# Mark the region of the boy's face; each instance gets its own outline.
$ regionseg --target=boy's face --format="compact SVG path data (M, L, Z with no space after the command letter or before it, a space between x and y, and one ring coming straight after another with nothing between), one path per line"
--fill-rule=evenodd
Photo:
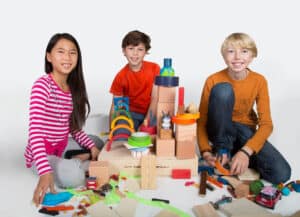
M239 47L227 47L229 48L225 49L223 54L224 60L230 71L236 74L240 74L245 72L248 66L252 61L253 60L253 56L252 52L248 49Z
M143 43L141 43L136 46L130 45L126 46L123 50L123 52L125 56L128 61L129 67L134 71L138 71L140 70L142 66L142 62L144 58L147 53L145 46Z

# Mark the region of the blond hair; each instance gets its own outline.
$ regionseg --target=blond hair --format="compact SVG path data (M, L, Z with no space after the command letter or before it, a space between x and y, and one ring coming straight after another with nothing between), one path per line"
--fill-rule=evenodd
M247 49L251 51L253 56L253 57L257 57L257 48L255 43L253 39L248 35L244 33L232 33L225 39L222 45L221 50L222 55L224 56L225 52L225 50L229 47L237 47Z

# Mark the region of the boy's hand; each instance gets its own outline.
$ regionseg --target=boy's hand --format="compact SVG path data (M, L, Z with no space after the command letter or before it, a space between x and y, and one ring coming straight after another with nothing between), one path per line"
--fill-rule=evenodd
M215 167L215 164L216 158L211 152L207 151L205 152L203 152L202 156L205 161L206 161L209 166L214 167Z
M232 159L231 169L230 170L231 174L237 175L241 174L245 172L249 165L249 160L248 156L243 153L239 151L238 151Z
M56 193L54 186L54 182L53 175L52 173L48 173L41 176L40 175L39 181L36 188L34 192L33 199L33 201L35 204L37 206L42 203L42 202L44 198L45 194L47 191L49 189L51 193Z
M100 150L95 146L93 146L90 151L91 151L91 152L92 159L90 160L97 160L98 156L100 152Z
M227 164L228 162L229 164L230 159L228 155L229 154L224 153L220 155L217 157L217 159L221 164L223 166Z

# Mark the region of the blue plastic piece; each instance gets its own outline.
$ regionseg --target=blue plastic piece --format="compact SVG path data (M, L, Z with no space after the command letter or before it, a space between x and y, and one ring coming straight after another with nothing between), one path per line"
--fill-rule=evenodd
M174 69L172 67L172 59L170 58L164 58L164 65L162 69L161 67L160 74L162 76L174 76L175 74Z
M293 183L292 186L292 187L296 192L300 192L300 184Z
M288 187L284 187L284 189L283 187L281 191L284 196L288 196L290 193L290 189Z
M217 180L218 181L224 184L225 185L229 185L229 182L225 179L221 177L218 177Z
M68 192L59 192L55 194L51 193L46 193L43 200L42 205L49 206L54 206L66 201L67 201L74 195Z
M114 105L114 109L115 111L119 110L123 110L121 109L128 111L129 111L129 98L127 97L115 97L113 99Z

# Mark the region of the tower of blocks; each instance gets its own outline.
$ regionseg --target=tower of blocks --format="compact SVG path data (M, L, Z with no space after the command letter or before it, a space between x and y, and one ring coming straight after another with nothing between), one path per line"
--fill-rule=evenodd
M172 68L172 64L171 59L164 59L164 66L161 71L160 76L156 76L155 83L158 87L157 96L157 127L156 152L157 156L174 156L176 151L176 157L179 159L187 159L194 158L196 153L195 149L196 139L196 123L197 115L191 114L185 114L184 101L184 88L179 86L178 93L178 102L177 113L175 116L175 108L176 88L179 82L179 78L174 75L174 71ZM176 125L175 132L175 139L173 133L173 125L168 129L164 129L162 126L162 116L167 113L172 117L172 122ZM168 67L172 69L170 70L168 68ZM169 70L171 73L168 73Z
M161 71L160 75L156 77L155 82L155 86L156 84L158 88L157 95L157 108L156 112L157 116L157 126L156 149L156 155L162 157L175 156L175 139L173 133L173 124L167 129L162 128L162 120L163 114L168 114L171 118L175 113L175 106L176 88L179 82L179 78L174 75L174 71L172 68L172 64L171 59L164 59L164 66ZM168 74L169 71L172 71L172 74Z

